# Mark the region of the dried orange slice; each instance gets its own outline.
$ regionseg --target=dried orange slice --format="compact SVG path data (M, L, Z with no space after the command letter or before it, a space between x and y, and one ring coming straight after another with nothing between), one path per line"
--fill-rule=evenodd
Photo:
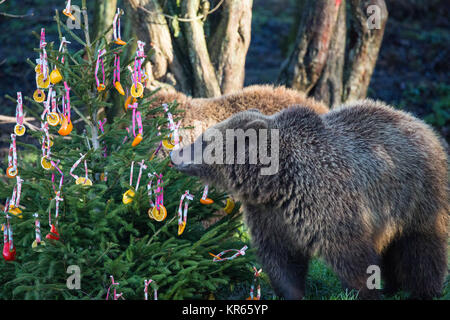
M62 13L71 19L71 20L75 21L77 19L72 15L73 14L65 9L61 12L64 12Z
M62 76L58 69L55 68L50 74L50 81L52 84L56 84L60 82L62 80Z
M166 208L162 205L160 205L160 207L159 211L155 205L152 210L151 215L156 221L163 221L167 216L167 212Z
M92 186L92 181L88 178L82 177L80 177L76 179L76 184L79 185L88 186Z
M45 80L43 74L39 74L37 78L37 86L40 88L48 88L50 84L50 77L47 77Z
M143 139L142 134L138 134L134 139L132 143L133 148L134 147L138 145Z
M102 83L101 82L97 88L98 92L104 91L106 87L105 84Z
M200 203L207 205L214 203L214 201L212 199L208 198L204 199L200 199Z
M187 224L183 221L182 223L178 225L178 235L180 235L184 232L186 225Z
M120 82L118 81L117 80L114 84L114 86L118 92L122 95L126 95L125 94L124 90Z
M123 200L122 198L124 204L128 204L132 202L133 200L134 195L135 197L135 192L131 189L130 189L126 191L123 196Z
M124 45L127 43L125 42L119 38L116 40L115 39L115 43L118 45Z
M49 125L53 126L57 126L58 125L60 121L58 113L54 112L49 112L51 113L48 113L46 118Z
M19 209L21 208L16 207L13 205L11 205L8 212L13 215L21 219L23 218L22 213L23 212Z
M70 122L68 121L68 117L64 117L63 122L59 130L58 131L59 134L63 136L66 136L72 132L73 126L72 122Z
M23 136L26 130L25 126L23 125L16 124L14 128L14 131L17 136Z
M10 178L12 178L16 177L18 173L18 169L13 167L14 166L9 166L11 167L8 167L6 171L6 175Z
M134 82L133 84L130 91L131 95L135 98L138 98L142 96L144 88L142 84L143 83L137 82L137 86L135 86Z
M42 241L42 240L38 243L35 239L32 244L32 248L35 249L37 248L38 249L41 247L46 245L44 241Z
M153 208L149 208L147 214L148 212L148 215L150 219L154 219L154 216L152 214Z
M231 198L227 198L226 205L224 209L224 211L228 214L230 214L233 210L235 206L235 202Z
M41 158L41 164L42 168L46 170L50 170L53 167L50 160L45 156L44 156L42 157Z
M44 101L45 99L45 94L42 90L38 89L34 91L33 95L33 99L37 102L39 103Z

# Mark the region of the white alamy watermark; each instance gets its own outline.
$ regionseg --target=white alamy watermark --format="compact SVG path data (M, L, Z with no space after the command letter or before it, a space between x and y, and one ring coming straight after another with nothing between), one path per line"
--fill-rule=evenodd
M367 278L366 284L368 289L370 290L377 289L381 289L381 271L379 266L377 265L371 265L367 268L366 273L371 275Z
M81 10L79 6L75 5L71 5L70 10L71 8L71 13L75 19L76 20L70 19L72 18L67 17L66 24L67 27L72 30L75 29L81 29Z
M79 290L81 287L81 271L79 266L77 265L71 265L67 267L66 273L71 274L67 279L66 284L67 288L72 290L75 289Z
M277 173L279 169L279 129L257 129L250 128L246 130L240 129L226 129L225 134L220 130L211 127L192 144L181 149L175 150L172 154L171 160L175 165L224 164L249 164L266 166L261 168L260 175L273 175Z
M368 16L367 22L367 26L369 30L377 29L381 29L381 8L377 5L369 5L366 10L366 12Z

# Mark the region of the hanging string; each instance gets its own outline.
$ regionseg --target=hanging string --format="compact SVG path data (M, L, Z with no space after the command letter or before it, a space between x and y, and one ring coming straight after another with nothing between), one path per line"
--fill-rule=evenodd
M209 253L210 255L214 257L213 260L215 262L219 261L223 261L232 260L238 257L238 256L245 255L245 252L248 248L246 244L244 247L239 250L235 249L230 249L223 251L220 253L216 255ZM235 251L236 253L229 257L223 258L222 257L225 253L232 252Z
M95 78L97 86L98 91L102 91L104 89L105 77L104 65L102 56L106 53L106 50L104 49L99 49L98 52L96 65L95 72ZM100 63L102 67L102 76L103 76L102 80L103 80L101 84L100 82L97 75L98 73L99 67Z
M123 293L117 294L117 289L116 289L119 284L119 282L115 282L113 277L114 276L110 275L111 281L112 282L110 286L108 288L107 293L106 300L109 300L109 295L111 287L114 287L113 292L113 300L118 300L118 298L122 298L124 301Z
M155 282L151 279L147 280L144 279L144 294L145 300L148 300L148 286L151 284L149 283ZM153 288L154 296L154 300L158 300L157 297L157 289L155 288Z
M194 196L189 193L189 190L186 190L184 194L181 197L179 206L178 211L178 235L180 235L184 232L187 222L188 203L188 199L192 201ZM182 211L183 201L184 203L184 208Z

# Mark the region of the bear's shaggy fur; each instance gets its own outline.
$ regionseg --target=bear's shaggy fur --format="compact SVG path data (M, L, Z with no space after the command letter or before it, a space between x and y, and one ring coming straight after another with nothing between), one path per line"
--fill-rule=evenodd
M183 140L182 144L193 143L196 137L210 127L228 118L236 113L250 109L255 108L268 115L274 114L287 106L297 104L310 107L315 110L318 114L324 114L330 110L327 106L311 98L307 97L304 93L281 86L276 87L269 85L254 85L245 88L234 93L225 95L215 98L192 98L187 96L180 92L170 91L160 91L155 94L155 100L150 107L157 107L164 103L169 103L175 100L179 103L178 109L183 110L181 127L196 127L196 130L182 130L181 133Z
M435 134L426 124L410 115L374 101L364 100L340 107L320 116L310 108L291 107L270 117L254 111L244 111L212 127L223 132L227 129L279 129L279 171L273 175L260 175L261 164L197 164L190 160L175 165L179 170L229 191L242 202L247 223L264 270L269 276L276 293L288 299L301 299L304 295L308 261L312 255L321 257L330 265L345 287L358 290L360 298L379 298L380 292L367 286L369 265L379 265L387 294L402 290L410 293L412 298L428 299L440 295L447 268L447 250L449 215L449 201L446 153ZM182 155L195 144L172 153L173 162ZM216 143L202 141L203 134L197 140L205 149ZM252 146L246 143L246 155Z

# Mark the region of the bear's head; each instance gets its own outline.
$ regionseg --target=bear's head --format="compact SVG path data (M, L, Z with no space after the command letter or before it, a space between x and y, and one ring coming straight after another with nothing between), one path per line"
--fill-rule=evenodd
M196 176L205 182L223 189L238 198L263 203L270 200L276 188L282 183L287 184L286 167L292 167L292 148L301 136L302 126L306 128L311 122L311 117L315 120L320 119L316 113L307 107L286 109L275 115L267 116L254 109L240 112L221 122L209 128L192 143L172 152L171 159L176 169L189 175ZM280 174L281 169L284 173Z
M236 195L256 197L257 186L263 186L270 175L276 175L278 171L278 153L279 139L278 130L273 125L274 116L267 116L254 109L238 113L223 121L209 128L194 141L196 142L171 152L171 158L174 165L178 170L190 175L196 176L205 182L221 188Z

